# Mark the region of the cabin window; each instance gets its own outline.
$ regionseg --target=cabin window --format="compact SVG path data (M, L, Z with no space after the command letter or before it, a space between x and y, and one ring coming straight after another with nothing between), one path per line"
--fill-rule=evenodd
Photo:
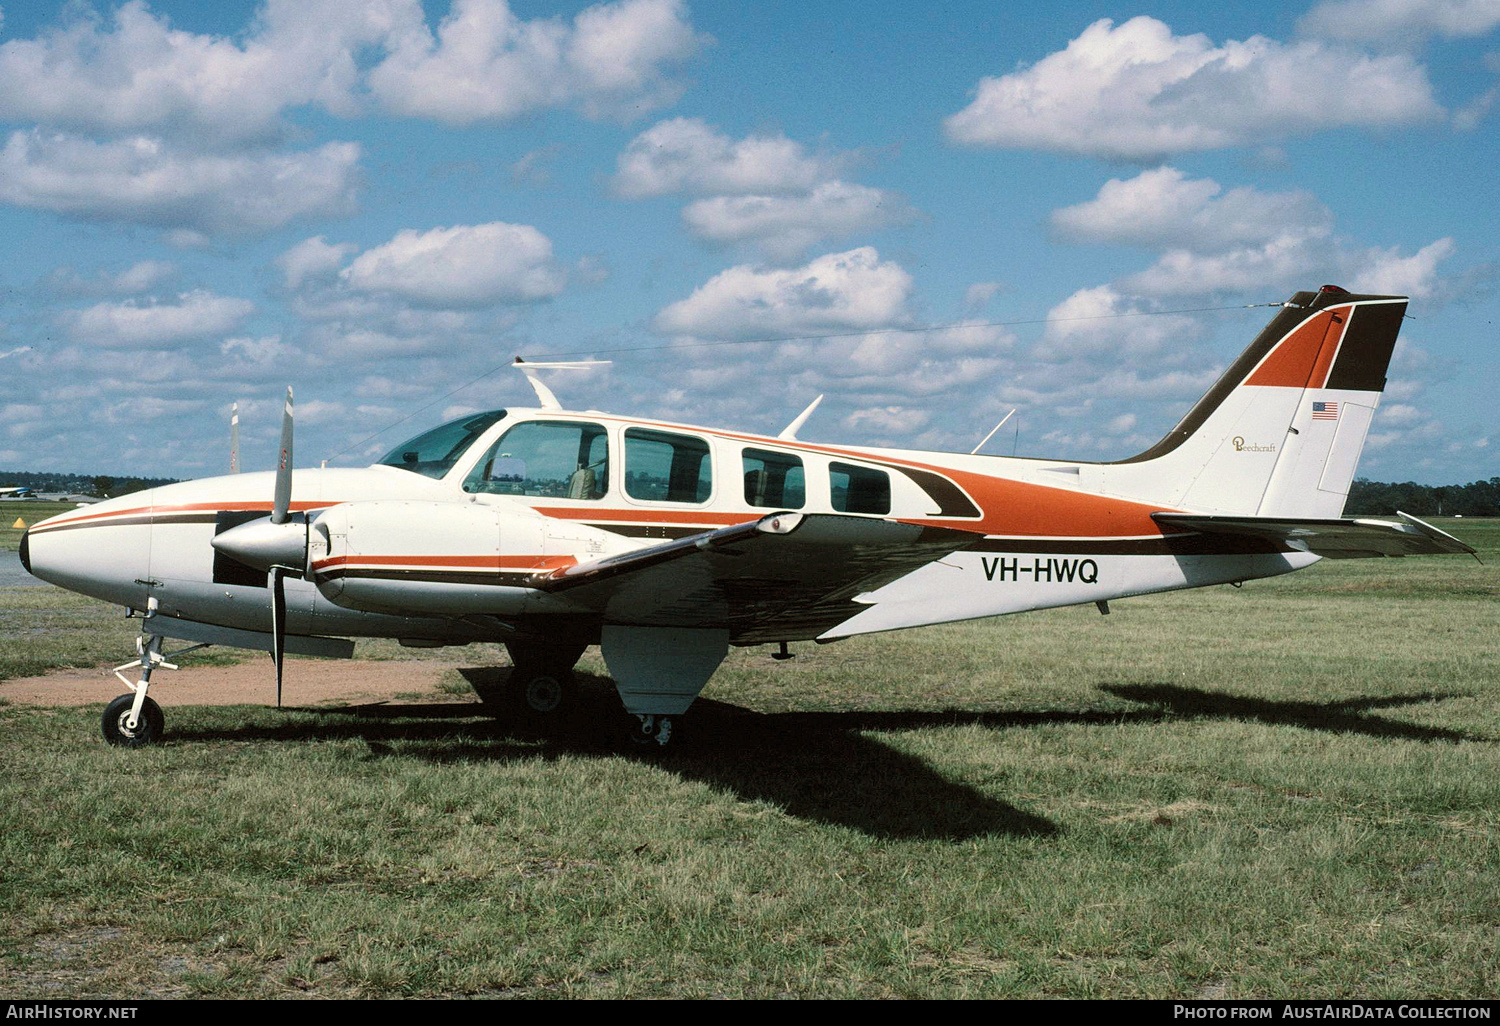
M706 502L712 491L711 465L708 443L696 437L640 428L628 428L625 433L625 490L632 498L651 501L697 503Z
M891 511L890 475L882 471L835 462L830 466L830 480L831 502L833 509L840 512L885 515Z
M793 455L771 451L747 448L742 453L745 502L750 506L781 509L801 509L805 504L805 477L801 459Z
M466 492L569 499L594 500L604 497L608 489L608 444L605 429L598 424L573 422L532 421L519 424L507 431L490 449L464 482Z
M435 479L443 477L477 438L507 414L505 410L473 414L445 424L400 444L379 460L377 464L395 467Z

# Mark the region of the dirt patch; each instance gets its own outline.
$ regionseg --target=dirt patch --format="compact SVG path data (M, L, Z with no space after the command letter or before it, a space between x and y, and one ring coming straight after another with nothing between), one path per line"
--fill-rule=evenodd
M292 660L285 665L282 704L297 706L350 705L421 695L425 701L478 702L457 671L463 663L438 660L388 661L330 660ZM156 670L153 675L151 696L173 705L276 704L275 673L268 657L229 666L195 666L185 662L180 670ZM70 706L107 703L126 689L107 667L53 671L44 676L0 681L0 697L21 705Z

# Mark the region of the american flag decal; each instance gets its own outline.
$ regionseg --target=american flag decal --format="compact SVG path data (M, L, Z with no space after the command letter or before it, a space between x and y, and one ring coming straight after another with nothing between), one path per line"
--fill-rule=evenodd
M1316 401L1312 403L1312 419L1338 420L1338 403L1334 402L1322 402Z

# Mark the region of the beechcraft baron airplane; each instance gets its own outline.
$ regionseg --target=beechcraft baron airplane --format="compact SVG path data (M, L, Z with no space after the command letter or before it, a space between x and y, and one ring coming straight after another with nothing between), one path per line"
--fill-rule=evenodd
M349 656L353 637L392 637L416 646L503 642L515 663L509 686L518 709L540 717L569 701L572 667L586 647L597 643L640 740L664 743L732 646L819 640L1068 605L1225 583L1283 574L1328 558L1474 551L1461 541L1403 513L1393 520L1339 520L1407 303L1404 297L1358 295L1329 286L1296 294L1166 438L1132 459L1095 463L816 444L795 439L802 417L776 438L562 409L543 385L540 407L469 415L413 438L367 469L292 470L292 410L289 390L278 469L158 487L41 521L22 536L21 560L39 578L141 613L140 679L104 712L103 733L113 743L139 746L160 738L164 718L147 693L165 638L270 650L280 695L283 652Z

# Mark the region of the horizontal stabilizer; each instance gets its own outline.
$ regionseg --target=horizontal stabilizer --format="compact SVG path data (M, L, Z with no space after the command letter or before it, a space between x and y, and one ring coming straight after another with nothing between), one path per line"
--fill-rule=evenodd
M1455 537L1398 510L1399 521L1366 518L1344 519L1313 519L1203 515L1160 512L1151 515L1163 527L1186 528L1205 533L1245 536L1280 542L1294 549L1330 558L1395 557L1420 554L1460 553L1477 554L1473 548Z

